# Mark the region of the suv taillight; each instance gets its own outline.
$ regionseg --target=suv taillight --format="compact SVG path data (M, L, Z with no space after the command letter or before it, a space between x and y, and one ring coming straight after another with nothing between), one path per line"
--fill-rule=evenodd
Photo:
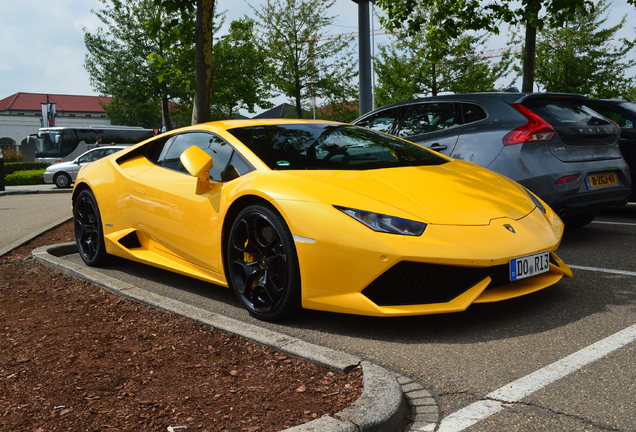
M528 142L550 141L556 132L554 128L547 122L528 108L520 104L512 104L510 105L528 119L528 123L516 128L505 135L503 139L503 143L505 146L525 143Z

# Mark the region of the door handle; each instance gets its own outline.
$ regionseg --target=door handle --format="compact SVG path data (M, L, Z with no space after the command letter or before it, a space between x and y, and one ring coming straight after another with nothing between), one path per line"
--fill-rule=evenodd
M145 195L145 189L142 188L138 186L134 186L133 188L133 192L140 195Z
M449 147L446 145L442 145L438 143L433 143L430 148L433 150L438 151L442 151L447 149Z

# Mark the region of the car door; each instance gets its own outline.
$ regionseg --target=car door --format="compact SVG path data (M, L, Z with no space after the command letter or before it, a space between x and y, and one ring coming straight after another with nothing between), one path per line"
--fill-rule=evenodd
M454 102L424 102L407 106L397 129L396 135L405 139L430 148L446 155L450 155L455 147L459 134L458 127L461 123L457 104Z
M176 135L173 139L166 141L162 148L151 150L150 157L153 166L136 175L131 179L133 183L131 193L140 230L152 240L154 247L168 254L177 256L195 265L220 273L222 268L221 258L218 253L220 249L220 200L223 184L221 180L234 150L230 145L216 135L205 132L190 132ZM198 146L213 156L212 181L210 191L200 195L196 194L196 178L187 173L179 158L182 152L193 145Z

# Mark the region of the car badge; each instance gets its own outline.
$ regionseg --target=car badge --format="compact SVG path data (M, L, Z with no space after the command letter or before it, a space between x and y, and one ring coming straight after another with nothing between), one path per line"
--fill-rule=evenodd
M515 231L514 227L509 224L504 224L503 226L510 232L514 234L516 234L516 229Z

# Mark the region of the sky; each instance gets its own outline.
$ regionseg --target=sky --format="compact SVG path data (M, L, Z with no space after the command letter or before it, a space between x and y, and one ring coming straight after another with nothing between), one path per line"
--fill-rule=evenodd
M83 30L95 31L100 23L91 11L100 7L99 0L47 0L0 0L0 13L3 23L0 27L0 99L19 92L90 95L96 94L90 83L88 74L83 67L86 51L83 40ZM333 26L326 30L328 34L357 32L357 6L352 0L337 0L331 12L336 18ZM620 36L633 38L636 33L636 9L624 0L611 0L609 24L616 23L627 14L627 23ZM245 15L254 15L246 0L216 0L217 7L227 11L226 23ZM491 36L486 49L506 47L507 35ZM387 43L387 36L376 36L376 44ZM249 0L256 8L264 0Z

